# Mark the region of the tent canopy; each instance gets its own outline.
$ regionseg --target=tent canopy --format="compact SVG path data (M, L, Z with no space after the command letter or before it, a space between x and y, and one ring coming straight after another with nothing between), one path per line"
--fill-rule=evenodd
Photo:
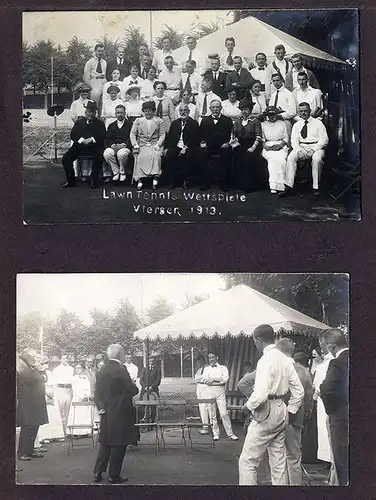
M270 324L276 332L281 329L290 330L299 330L299 333L308 334L316 334L320 331L330 328L329 326L299 312L245 285L241 284L227 291L218 292L215 296L190 307L153 324L136 331L134 335L141 339L158 339L199 338L225 337L229 335L235 337L242 335L251 336L255 328L261 324Z
M269 62L275 58L274 49L276 45L281 44L285 46L287 57L291 57L294 53L299 53L309 58L321 60L321 63L325 62L331 64L335 63L345 65L347 65L347 63L327 53L257 19L251 16L249 16L239 21L226 26L212 33L201 38L197 42L197 47L205 54L217 53L221 54L224 50L225 37L235 37L236 44L234 55L238 54L247 58L248 62L253 61L257 53L261 51L265 53ZM187 51L186 47L182 47L173 51L173 55L176 60L181 61Z

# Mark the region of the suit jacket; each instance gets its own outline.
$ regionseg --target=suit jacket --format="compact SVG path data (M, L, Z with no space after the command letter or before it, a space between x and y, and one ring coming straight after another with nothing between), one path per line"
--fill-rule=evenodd
M213 120L212 116L207 116L203 117L200 126L200 131L201 141L205 141L209 149L219 148L225 143L230 141L233 124L232 120L221 114L218 121L216 125Z
M96 140L95 146L100 148L104 148L104 142L106 134L106 129L104 123L100 120L96 118L93 119L90 124L88 124L86 118L79 118L75 123L72 129L70 135L71 139L75 144L82 136L84 139L92 137Z
M324 404L325 410L328 415L339 414L348 419L349 391L349 376L348 372L349 364L349 351L347 350L340 354L338 358L332 359L329 364L325 379L320 386L320 394Z
M212 91L219 96L223 100L227 98L226 83L226 75L224 72L220 71L218 72L218 76L217 80L214 80L212 70L207 70L204 75L204 78L207 79L212 82Z
M309 85L313 88L320 89L320 86L316 77L313 72L307 69L303 70L307 73L308 77L308 81ZM292 71L289 71L286 76L285 81L285 86L288 90L292 91L294 90L293 83L293 75Z
M313 405L313 388L312 379L308 370L304 366L299 363L294 362L294 366L304 390L304 398L303 402L298 411L293 418L293 425L297 427L303 428L304 424L304 417L305 413L312 411Z
M42 425L48 423L48 417L45 396L45 378L42 373L31 367L27 361L22 358L18 358L16 368L17 400L17 411L16 426L33 426Z
M112 71L116 68L120 70L120 79L122 80L127 76L129 75L129 71L128 64L123 60L123 64L119 65L117 61L117 57L115 59L107 61L106 75L107 81L111 81L112 75Z
M136 434L132 397L138 393L138 388L132 381L125 366L113 360L109 360L97 375L95 393L95 403L98 409L106 411L101 417L99 440L100 443L110 446L123 446L134 443Z
M159 368L155 366L154 367L153 369L149 369L149 378L147 379L146 367L143 368L141 372L140 379L140 384L142 388L142 389L146 389L149 385L152 389L158 393L159 391L158 389L161 382L161 372Z
M106 135L105 143L106 147L109 147L113 144L117 144L126 143L127 148L131 149L130 135L130 131L132 127L132 122L126 118L122 127L120 129L117 125L117 120L109 125L107 130Z
M227 74L226 81L226 89L230 88L236 82L236 87L242 89L250 89L254 80L252 76L248 70L244 68L240 69L240 76L236 70L234 70Z
M189 148L193 148L198 147L200 140L200 135L198 122L194 120L189 116L183 131L183 140L185 145ZM168 133L165 143L165 148L170 149L168 148L176 147L179 141L181 133L181 119L179 118L172 122L171 126Z

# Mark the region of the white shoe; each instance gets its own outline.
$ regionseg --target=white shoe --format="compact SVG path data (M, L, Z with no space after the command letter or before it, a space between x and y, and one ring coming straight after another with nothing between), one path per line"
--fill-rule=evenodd
M141 190L143 186L142 182L140 180L137 185L137 190Z
M118 173L114 175L112 179L113 182L115 182L119 181L119 173Z
M199 434L205 435L209 434L209 431L208 431L204 429L203 429L199 431L201 433Z
M214 441L218 441L219 440L219 436L214 436L213 439Z
M229 436L230 439L236 441L239 439L236 435L232 434L234 435Z
M159 180L155 179L153 181L153 189L156 189L158 185L158 181Z
M273 194L276 194L278 192L275 190L271 190L269 191Z
M120 182L124 182L126 179L126 175L124 174L120 174L120 180L119 178Z

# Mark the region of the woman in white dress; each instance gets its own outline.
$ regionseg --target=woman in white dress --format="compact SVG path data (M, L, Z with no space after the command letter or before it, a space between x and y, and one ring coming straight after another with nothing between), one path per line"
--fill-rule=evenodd
M115 112L116 107L120 104L124 105L122 100L119 98L120 93L120 89L117 85L112 85L107 88L107 93L111 99L105 100L103 98L102 111L101 117L105 122L106 130L109 125L117 120Z
M241 114L241 110L239 108L239 101L237 98L237 93L236 89L229 89L228 94L228 99L222 101L222 114L227 117L231 118L233 121L237 118L240 118Z
M250 94L252 100L254 104L252 111L252 117L257 117L260 121L263 117L263 113L267 106L266 100L264 95L262 92L262 83L258 80L254 80L252 85Z
M68 419L68 425L87 425L87 428L79 428L73 429L72 434L75 435L84 435L88 434L92 425L93 421L94 406L90 399L91 388L89 380L85 373L81 364L77 364L75 367L75 374L72 379L72 386L73 396ZM87 402L87 406L76 406L73 404L78 402Z
M277 120L279 112L276 107L271 106L265 109L264 115L268 119L261 123L263 146L262 156L267 160L269 176L269 182L270 192L274 194L285 189L284 181L287 157L288 155L288 136L286 126L283 120Z
M137 183L137 189L142 190L144 179L149 178L153 179L153 189L157 188L161 171L161 162L164 142L166 134L163 120L155 116L156 106L154 101L147 101L142 104L142 109L144 117L135 119L130 134L130 140L133 148L134 160L134 167L133 178Z
M65 437L60 413L54 393L54 382L53 373L48 368L48 360L43 363L45 377L46 377L45 389L46 393L46 403L49 423L40 426L38 432L38 438L41 443L48 443L55 440L64 440Z
M150 66L147 73L147 77L143 82L141 86L140 96L143 101L152 100L155 92L154 88L154 84L157 79L156 78L156 69L154 66Z
M191 91L187 89L183 89L180 93L181 102L176 106L175 111L175 119L179 119L180 117L180 111L179 113L180 104L184 103L188 105L189 109L189 116L193 119L197 121L199 117L198 110L195 104L192 103L192 95Z
M119 69L116 68L112 71L111 76L111 81L106 82L103 88L103 102L106 101L110 100L110 96L107 91L110 86L118 86L121 92L121 82L122 82Z
M131 86L126 90L127 99L125 103L126 113L127 118L133 123L136 118L142 117L142 106L143 102L140 97L140 91L141 87L136 85L135 86Z

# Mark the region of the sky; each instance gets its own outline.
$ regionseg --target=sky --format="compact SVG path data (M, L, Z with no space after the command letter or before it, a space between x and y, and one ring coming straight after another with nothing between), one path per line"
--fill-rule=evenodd
M178 306L185 300L187 292L190 296L206 294L212 296L224 288L224 282L220 274L121 274L59 274L18 274L17 279L17 318L28 312L39 311L51 320L55 319L63 308L76 312L86 324L90 323L89 311L94 308L105 310L113 310L117 305L119 299L128 298L139 314L149 308L157 297L161 296Z
M150 38L150 18L149 11L102 11L58 12L29 12L23 13L23 41L30 45L40 40L50 39L65 48L69 40L74 36L84 40L91 45L95 44L96 40L106 35L115 40L123 37L125 29L131 26L139 27L149 44ZM179 31L188 33L200 23L211 23L219 21L220 26L233 20L229 10L215 11L152 11L152 34L153 38L160 36L164 24L172 26Z

